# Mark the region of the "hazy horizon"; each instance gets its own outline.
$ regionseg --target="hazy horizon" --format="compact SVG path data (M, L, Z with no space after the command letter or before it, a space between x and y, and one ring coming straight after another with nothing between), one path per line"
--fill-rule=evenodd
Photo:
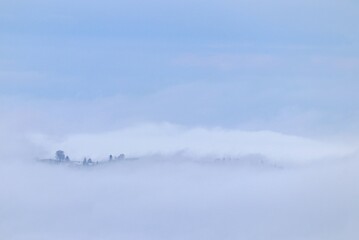
M198 239L299 240L356 240L359 236L359 192L356 186L359 154L359 97L359 32L357 28L359 3L350 0L338 1L231 0L135 1L32 0L20 1L0 1L0 239L13 240L96 240ZM73 162L88 158L107 163L92 166L69 164L49 164L36 160L55 158L56 150L64 150ZM111 163L107 161L110 154L116 156L122 153L132 159Z

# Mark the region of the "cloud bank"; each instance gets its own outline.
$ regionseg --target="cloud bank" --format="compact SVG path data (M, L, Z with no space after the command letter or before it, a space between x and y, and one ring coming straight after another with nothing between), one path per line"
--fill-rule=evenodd
M190 127L166 123L158 124L142 124L119 128L118 130L80 133L47 134L25 125L21 132L18 123L2 121L0 183L0 238L15 240L64 239L97 239L112 240L121 238L128 239L249 239L257 240L272 239L330 239L354 239L358 237L357 226L359 211L357 205L359 194L355 185L359 179L356 170L358 166L355 140L345 142L306 138L269 131L248 131L226 128ZM105 158L110 154L124 153L140 159L96 168L71 168L54 165L44 165L36 162L35 158L52 157L57 149L62 149L74 159L81 159L85 156L100 159ZM233 159L231 161L215 161L219 158Z
M316 140L268 131L243 131L234 129L212 128L193 128L165 123L163 124L146 124L120 129L120 130L94 134L76 134L65 136L60 139L52 139L48 136L39 134L29 136L29 140L36 146L47 150L48 154L55 152L58 149L66 150L68 154L78 159L87 156L91 156L98 159L105 158L110 154L118 154L122 152L134 157L157 155L165 155L170 156L180 153L184 155L200 158L209 157L209 158L228 157L240 157L257 154L284 164L301 164L320 160L342 158L353 155L357 149L354 143L340 143Z
M169 156L166 162L149 162L139 160L101 168L78 169L29 163L2 164L0 170L0 238L14 240L65 239L99 239L112 240L121 238L126 239L244 239L260 240L271 239L285 240L290 239L327 239L331 240L348 239L353 240L358 238L359 209L357 203L359 199L359 193L356 187L358 180L357 168L358 164L357 159L334 165L322 164L303 168L277 169L244 168L238 165L204 165L189 161L173 162Z

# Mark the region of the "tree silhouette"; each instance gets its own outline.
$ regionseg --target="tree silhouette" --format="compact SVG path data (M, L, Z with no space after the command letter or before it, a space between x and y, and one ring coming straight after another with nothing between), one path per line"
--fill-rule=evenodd
M61 161L63 161L65 159L65 155L64 151L60 150L59 150L57 151L56 152L56 160Z

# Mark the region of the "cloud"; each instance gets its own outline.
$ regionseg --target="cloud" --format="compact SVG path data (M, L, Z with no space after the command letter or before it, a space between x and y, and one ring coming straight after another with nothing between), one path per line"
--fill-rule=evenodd
M311 61L314 65L332 69L334 68L339 69L343 71L350 71L350 74L356 73L358 69L359 65L359 58L357 57L338 57L318 56L314 56L316 57L312 57Z
M0 21L7 24L0 26L0 181L0 239L20 240L63 239L170 239L250 239L254 240L345 239L358 239L359 201L358 183L357 96L358 4L350 1L270 1L264 0L222 1L188 0L173 2L161 0L151 1L47 1L41 0L19 1L0 1ZM52 157L57 149L63 149L73 159L81 159L86 156L101 160L112 154L124 153L140 159L97 168L73 168L39 164L34 159Z
M11 164L3 162L0 169L0 238L18 240L59 239L102 239L109 240L121 238L130 239L244 239L262 240L272 238L280 240L315 239L356 239L358 234L356 225L359 219L357 203L359 199L359 193L355 185L359 180L356 170L358 166L357 158L331 165L325 164L312 165L304 168L279 169L251 169L236 165L206 165L193 162L173 162L169 156L165 162L145 161L123 162L117 165L102 168L84 169L74 169L58 166L39 165L33 162ZM168 129L166 134L176 135L176 131ZM148 135L152 131L147 128Z
M0 83L3 87L7 87L10 86L10 88L14 86L23 87L28 87L32 85L38 86L47 82L47 81L44 76L37 72L26 71L22 72L18 71L0 71Z
M166 122L188 126L234 128L253 131L266 130L301 136L318 136L343 134L352 135L357 131L356 122L359 117L353 109L357 103L356 93L357 83L351 80L342 80L338 82L334 79L297 78L293 79L280 78L276 79L249 78L244 77L236 79L220 81L213 80L191 81L181 84L173 83L166 87L139 94L130 93L106 94L102 96L96 96L87 88L78 88L65 81L62 86L52 85L50 97L42 95L35 97L20 93L16 96L1 97L0 111L3 118L7 121L36 132L65 133L103 131L109 131L134 124ZM76 97L61 96L65 87L74 92L83 91ZM46 89L41 88L36 91L45 90L40 94L50 94ZM101 90L103 86L96 88Z
M173 156L181 152L186 155L197 158L240 157L251 155L261 155L275 162L287 165L309 163L324 159L343 158L352 155L356 150L355 145L342 144L338 143L321 141L300 137L287 135L269 131L243 131L235 129L209 128L197 127L186 127L170 124L146 124L123 128L119 130L96 134L79 134L69 135L59 140L53 139L43 135L35 135L31 137L33 144L46 148L50 154L54 152L58 149L66 150L69 155L77 159L81 159L85 156L91 156L96 159L106 159L109 154L116 154L125 153L133 157L143 157L150 156L154 154Z
M174 64L177 64L181 66L197 67L208 68L217 68L221 70L242 69L256 69L271 68L279 64L278 59L274 57L276 56L256 54L248 55L220 54L215 55L203 56L198 56L191 54L193 55L188 55L180 57L174 60Z

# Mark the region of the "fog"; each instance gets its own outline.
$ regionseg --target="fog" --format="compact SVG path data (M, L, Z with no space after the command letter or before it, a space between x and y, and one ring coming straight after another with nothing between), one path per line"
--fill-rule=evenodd
M59 138L52 135L36 134L31 134L27 135L27 139L35 148L47 150L46 154L53 154L58 148L65 149L70 155L80 160L83 156L99 158L105 158L110 154L118 154L124 151L132 157L146 156L155 154L166 155L182 155L200 158L242 157L248 155L260 155L282 164L304 164L320 160L346 157L352 155L357 149L356 141L341 141L314 139L270 131L244 131L239 129L198 127L187 127L168 123L154 124L148 123L125 127L118 130L81 134L81 133L65 135Z
M248 132L235 129L207 128L192 128L170 124L144 124L101 133L85 134L71 134L60 137L38 133L13 135L7 145L18 143L13 149L7 149L7 155L1 159L0 176L0 239L9 239L149 239L358 239L359 208L357 203L359 199L358 180L358 161L355 144L310 139L267 131L257 132ZM36 159L52 157L57 149L63 149L74 160L87 156L101 161L111 154L125 153L138 159L92 167L71 167L37 162Z
M359 191L358 185L359 149L359 80L359 62L358 1L217 0L147 1L130 0L75 1L14 0L0 2L0 240L238 240L359 240ZM60 164L54 160L57 150L63 150L72 160ZM110 156L125 154L127 158L110 162ZM82 164L84 158L93 160L93 164Z

